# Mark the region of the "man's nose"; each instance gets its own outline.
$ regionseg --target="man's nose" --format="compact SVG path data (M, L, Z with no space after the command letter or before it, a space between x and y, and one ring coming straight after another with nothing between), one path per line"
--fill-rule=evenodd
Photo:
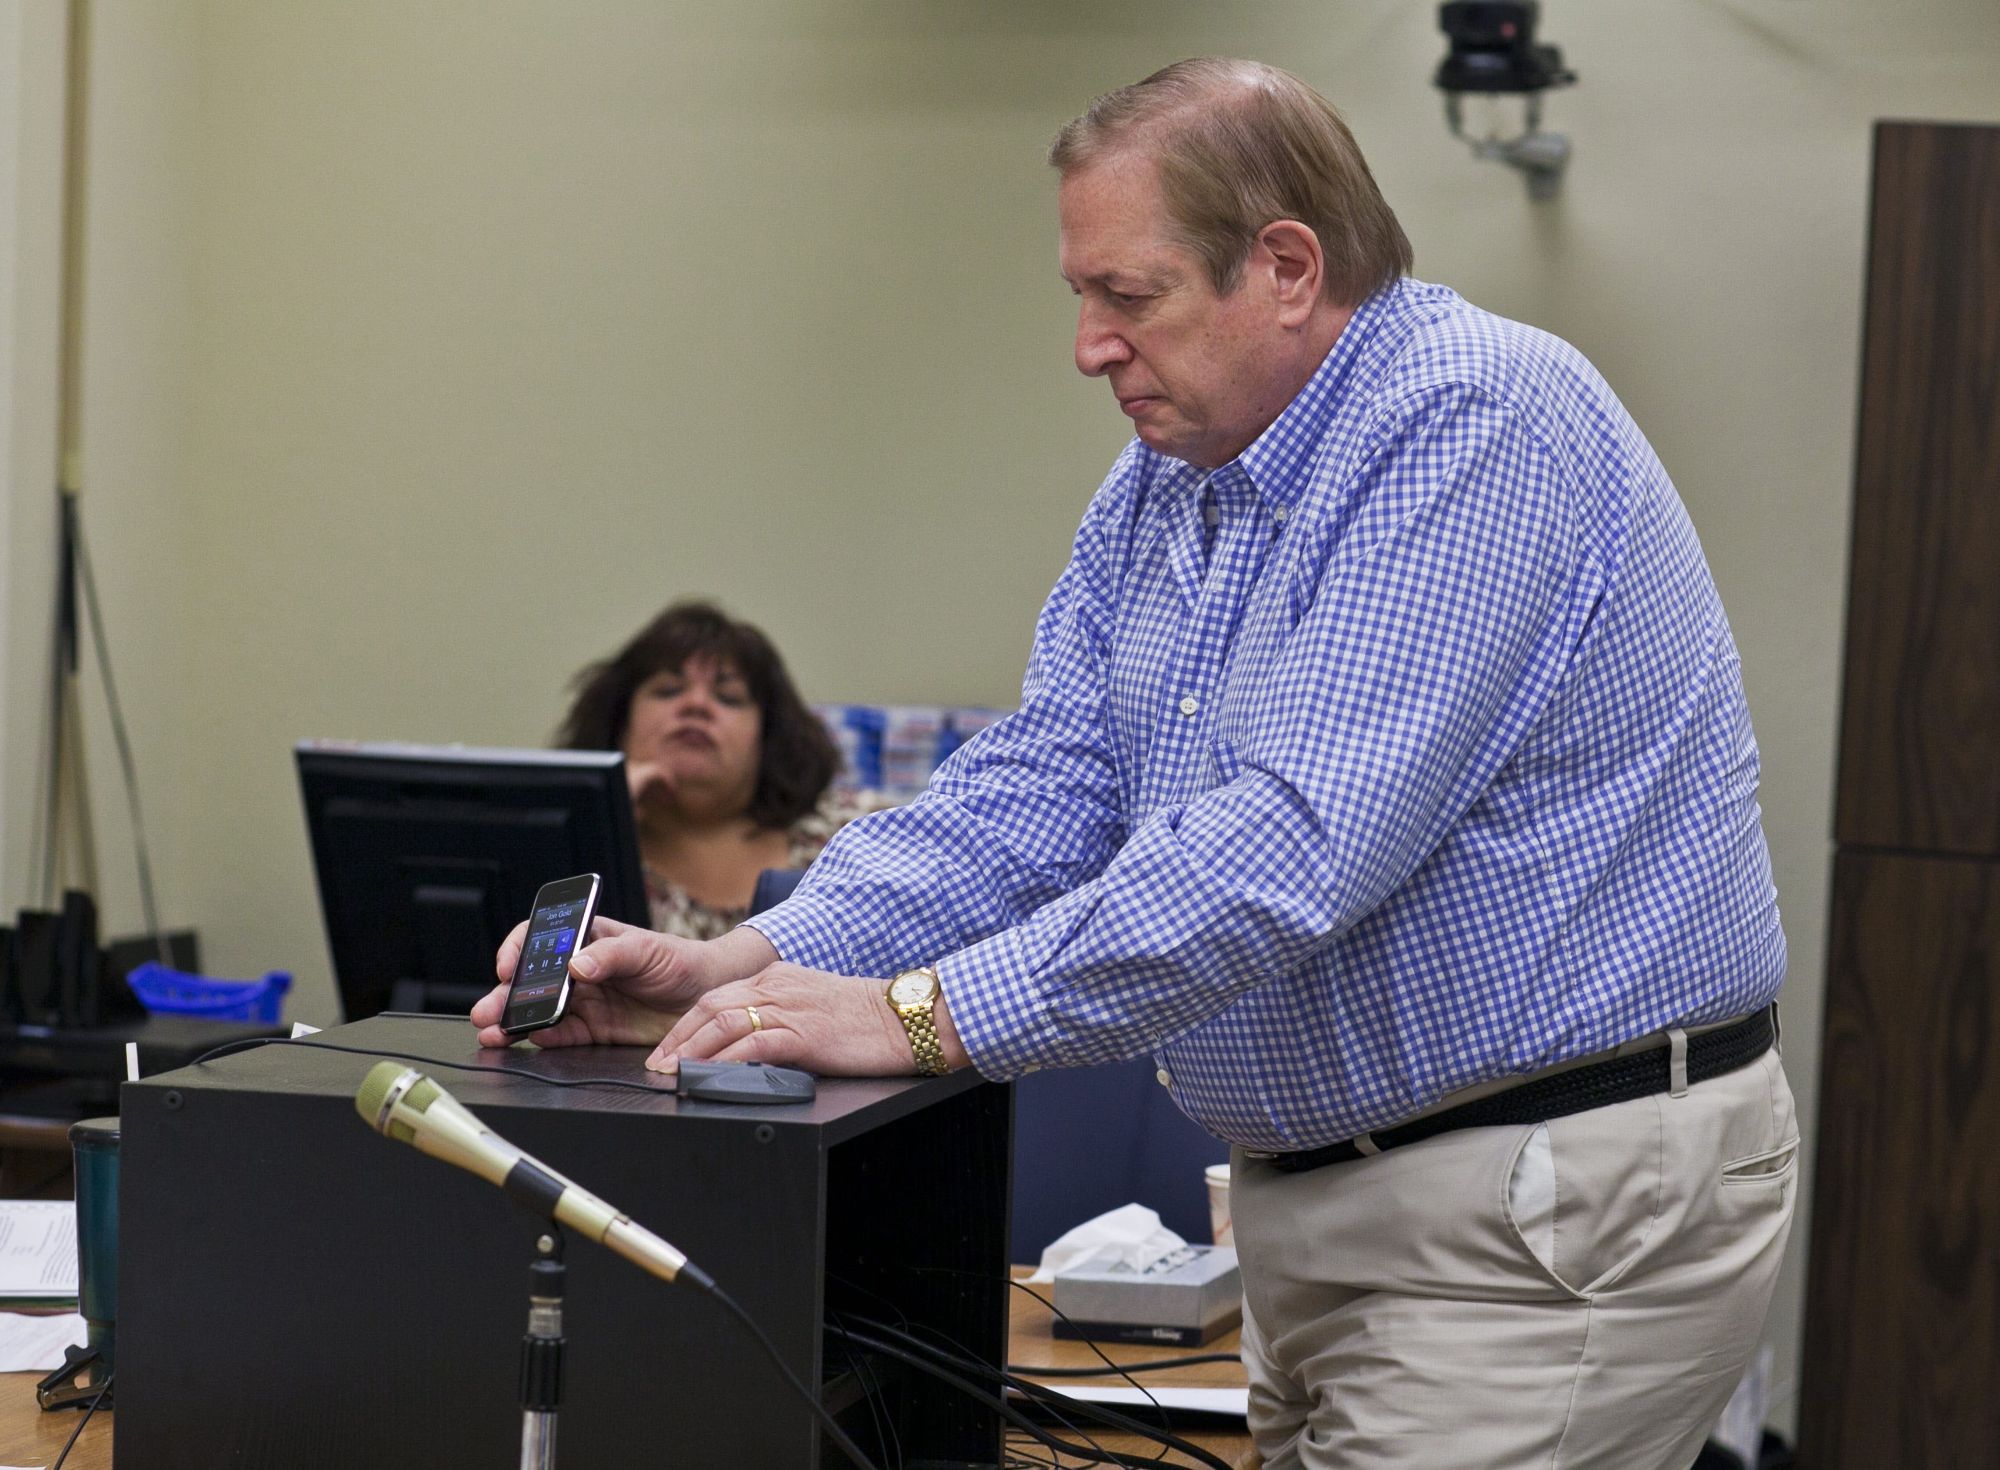
M1090 377L1102 376L1111 366L1131 359L1130 347L1119 334L1103 323L1095 309L1087 302L1080 308L1075 345L1075 361L1079 372Z

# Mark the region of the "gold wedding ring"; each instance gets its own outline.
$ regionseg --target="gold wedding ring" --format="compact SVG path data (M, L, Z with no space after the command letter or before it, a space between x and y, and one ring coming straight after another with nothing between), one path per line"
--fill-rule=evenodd
M765 1027L756 1005L745 1006L745 1012L749 1019L752 1033L760 1032Z

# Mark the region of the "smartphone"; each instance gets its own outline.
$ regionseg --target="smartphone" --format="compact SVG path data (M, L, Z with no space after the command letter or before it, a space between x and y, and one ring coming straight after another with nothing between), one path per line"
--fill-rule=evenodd
M537 893L501 1020L501 1029L512 1036L555 1025L564 1016L571 989L569 963L579 947L587 942L600 888L599 874L587 873L545 884Z

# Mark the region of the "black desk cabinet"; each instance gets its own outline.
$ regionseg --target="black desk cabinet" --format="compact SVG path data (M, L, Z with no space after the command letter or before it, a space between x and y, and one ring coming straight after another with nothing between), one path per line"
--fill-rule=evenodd
M357 1117L352 1098L374 1058L275 1044L124 1087L116 1460L120 1470L223 1467L516 1466L520 1454L517 1367L536 1223L490 1184L376 1134ZM828 1312L928 1326L996 1365L1005 1356L1010 1094L967 1073L925 1081L823 1081L812 1105L732 1108L606 1088L559 1089L496 1074L507 1069L646 1079L637 1048L480 1052L465 1021L383 1015L313 1038L407 1055L496 1130L675 1243L750 1312L796 1372L886 1464L878 1425L891 1424L906 1465L995 1465L1001 1454L997 1419L951 1392L850 1354L821 1331ZM736 1320L691 1287L659 1283L608 1252L571 1236L568 1247L567 1344L557 1457L563 1467L803 1470L845 1463ZM489 1075L423 1067L425 1059L480 1065Z

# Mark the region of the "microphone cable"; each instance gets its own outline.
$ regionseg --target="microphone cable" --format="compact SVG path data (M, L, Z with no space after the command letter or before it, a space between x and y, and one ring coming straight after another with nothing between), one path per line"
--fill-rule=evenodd
M862 1470L880 1470L842 1428L817 1395L809 1390L784 1360L773 1343L751 1315L707 1275L691 1262L684 1266L676 1280L684 1280L697 1287L728 1310L748 1332L788 1384L804 1399L833 1442L850 1461Z

